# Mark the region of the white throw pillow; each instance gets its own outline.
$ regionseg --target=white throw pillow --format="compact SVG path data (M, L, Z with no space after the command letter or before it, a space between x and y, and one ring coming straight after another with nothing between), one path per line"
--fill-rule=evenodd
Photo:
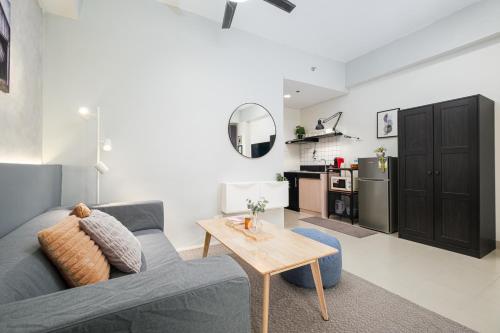
M137 238L121 223L117 219L110 215L98 210L92 210L91 215L80 220L80 227L100 248L109 263L121 271L128 273L136 273L140 272L141 266L141 245Z

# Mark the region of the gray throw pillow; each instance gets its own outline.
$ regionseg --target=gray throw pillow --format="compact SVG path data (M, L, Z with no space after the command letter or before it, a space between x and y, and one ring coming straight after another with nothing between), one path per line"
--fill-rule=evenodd
M80 220L80 227L99 247L111 265L124 272L129 273L136 273L140 272L141 266L141 245L137 238L122 224L115 217L98 210L92 210L91 215Z

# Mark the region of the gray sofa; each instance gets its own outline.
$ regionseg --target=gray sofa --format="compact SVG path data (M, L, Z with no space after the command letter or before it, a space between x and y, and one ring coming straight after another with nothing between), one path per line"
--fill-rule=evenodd
M246 273L230 257L224 256L186 262L181 259L163 232L163 202L153 202L107 205L95 207L114 216L136 235L143 247L143 266L140 273L128 275L113 270L109 281L79 288L68 289L58 272L41 251L36 236L37 232L58 222L69 213L69 209L57 208L46 211L16 225L11 212L6 213L1 212L15 201L29 200L40 194L35 190L27 191L5 186L11 181L4 178L6 174L19 176L17 172L0 164L0 210L0 332L250 332L249 282ZM60 200L55 192L60 191L60 172L53 173L54 169L48 169L49 178L56 180L55 189L45 188L46 195L53 195L55 201ZM35 173L39 178L47 178L47 172L37 169ZM39 187L34 182L33 174L28 172L32 187ZM41 182L48 186L54 182ZM43 209L37 206L34 211Z

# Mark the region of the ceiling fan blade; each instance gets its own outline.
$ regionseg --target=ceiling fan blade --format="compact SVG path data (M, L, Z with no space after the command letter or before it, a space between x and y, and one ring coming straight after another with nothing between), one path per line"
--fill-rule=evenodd
M222 26L223 29L229 29L231 26L232 21L236 10L237 4L236 2L228 1L227 0Z
M295 9L296 5L287 0L263 0L266 1L268 3L273 5L289 13L290 13Z

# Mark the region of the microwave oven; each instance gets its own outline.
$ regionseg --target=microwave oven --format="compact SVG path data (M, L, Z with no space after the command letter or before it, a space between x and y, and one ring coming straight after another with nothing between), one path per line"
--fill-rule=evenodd
M350 191L358 191L358 189L359 181L357 177L354 177L351 182L351 177L333 176L334 175L330 176L329 189L333 191L337 190Z

